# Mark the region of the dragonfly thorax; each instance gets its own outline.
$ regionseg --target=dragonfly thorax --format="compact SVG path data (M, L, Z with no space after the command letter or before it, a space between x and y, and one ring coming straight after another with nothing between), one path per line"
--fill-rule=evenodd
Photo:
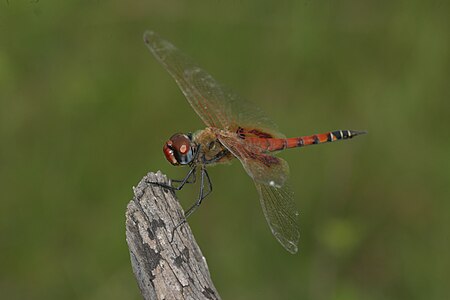
M192 140L192 136L190 134L176 133L164 144L163 151L165 155L167 160L173 165L186 165L192 162L195 156L195 152L196 148L195 144Z

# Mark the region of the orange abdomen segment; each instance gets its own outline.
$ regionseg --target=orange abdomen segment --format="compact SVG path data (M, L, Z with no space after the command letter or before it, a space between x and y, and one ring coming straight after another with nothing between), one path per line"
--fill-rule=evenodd
M248 137L245 138L247 142L257 145L267 152L278 151L288 148L293 148L324 143L328 142L332 142L337 140L353 138L354 136L367 133L363 131L345 130L339 130L335 131L307 136L291 138L284 139L280 138L270 138Z

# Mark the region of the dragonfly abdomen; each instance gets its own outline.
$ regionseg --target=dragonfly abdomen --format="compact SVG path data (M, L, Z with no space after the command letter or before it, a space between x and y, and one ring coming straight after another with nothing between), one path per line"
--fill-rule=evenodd
M365 131L345 130L338 130L336 131L332 131L320 134L314 134L314 135L282 139L284 138L246 138L251 143L256 144L262 148L266 151L270 152L275 151L280 151L289 148L293 148L325 143L339 140L343 140L352 138L358 135L365 134Z

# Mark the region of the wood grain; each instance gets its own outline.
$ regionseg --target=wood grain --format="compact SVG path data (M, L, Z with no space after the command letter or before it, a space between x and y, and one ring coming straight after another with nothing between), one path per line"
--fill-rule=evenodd
M187 222L173 232L174 227L182 221L184 217L183 211L175 196L174 192L160 187L149 182L158 182L169 184L166 176L159 172L147 174L134 189L134 198L128 204L126 214L126 238L129 249L133 271L144 299L221 299L212 282L206 260L197 243Z

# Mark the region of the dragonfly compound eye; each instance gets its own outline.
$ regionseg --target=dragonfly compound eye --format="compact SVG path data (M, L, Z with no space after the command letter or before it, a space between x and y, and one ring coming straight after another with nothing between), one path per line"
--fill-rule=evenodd
M193 160L194 156L194 150L193 143L188 135L177 133L170 138L163 147L163 151L165 155L167 160L173 165L184 165L188 164Z

